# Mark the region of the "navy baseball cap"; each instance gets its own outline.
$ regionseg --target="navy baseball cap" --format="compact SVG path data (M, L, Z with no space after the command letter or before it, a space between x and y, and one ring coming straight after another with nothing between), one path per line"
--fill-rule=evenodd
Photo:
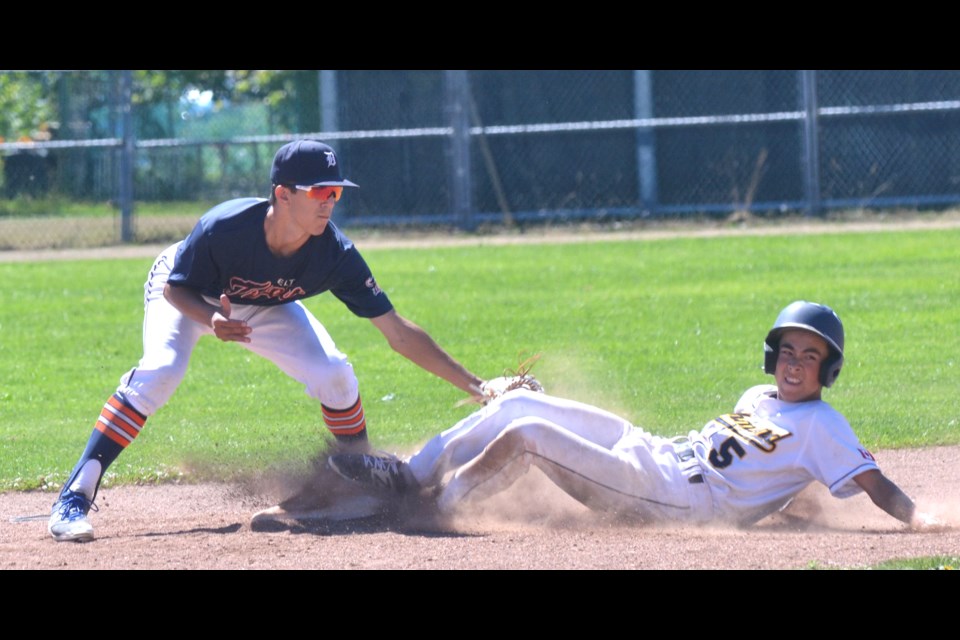
M343 186L358 187L358 185L342 177L337 157L333 149L326 144L313 140L296 140L286 144L278 150L273 161L271 173L271 182L276 185L327 186Z

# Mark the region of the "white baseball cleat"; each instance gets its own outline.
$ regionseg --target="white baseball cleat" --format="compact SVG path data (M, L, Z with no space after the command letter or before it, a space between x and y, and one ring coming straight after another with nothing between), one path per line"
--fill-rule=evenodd
M92 541L94 537L93 527L87 518L87 514L91 508L97 509L90 500L80 492L65 491L54 504L48 523L48 531L56 541L74 541L81 542Z

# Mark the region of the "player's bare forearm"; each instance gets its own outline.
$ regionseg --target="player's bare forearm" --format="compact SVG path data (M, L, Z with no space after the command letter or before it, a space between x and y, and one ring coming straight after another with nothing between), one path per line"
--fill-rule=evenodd
M914 502L893 482L886 477L878 470L874 469L860 474L855 477L855 481L860 485L876 505L895 518L911 526L916 508Z
M252 331L245 321L230 319L231 310L229 301L225 296L221 296L221 306L217 307L208 303L199 292L188 287L174 286L167 283L164 290L164 297L185 316L199 323L212 328L215 334L220 340L227 341L250 342L249 335Z
M205 326L211 326L211 320L214 314L220 312L219 308L213 306L206 302L198 292L188 287L174 286L167 283L164 290L164 297L185 316Z
M376 318L371 318L371 322L382 332L392 349L422 368L444 379L472 396L481 396L480 386L484 381L472 373L440 347L438 343L421 328L393 311Z

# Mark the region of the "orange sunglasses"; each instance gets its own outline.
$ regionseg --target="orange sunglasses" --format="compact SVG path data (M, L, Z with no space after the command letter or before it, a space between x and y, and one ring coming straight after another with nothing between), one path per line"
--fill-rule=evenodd
M338 202L343 192L343 186L310 186L294 185L295 189L306 192L308 197L316 200L325 201L332 197Z

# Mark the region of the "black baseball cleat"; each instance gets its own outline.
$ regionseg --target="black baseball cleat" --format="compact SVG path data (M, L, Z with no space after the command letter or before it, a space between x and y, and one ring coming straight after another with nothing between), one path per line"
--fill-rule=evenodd
M332 470L345 479L400 493L415 489L418 485L407 464L395 456L352 453L338 453L328 456L328 464Z

